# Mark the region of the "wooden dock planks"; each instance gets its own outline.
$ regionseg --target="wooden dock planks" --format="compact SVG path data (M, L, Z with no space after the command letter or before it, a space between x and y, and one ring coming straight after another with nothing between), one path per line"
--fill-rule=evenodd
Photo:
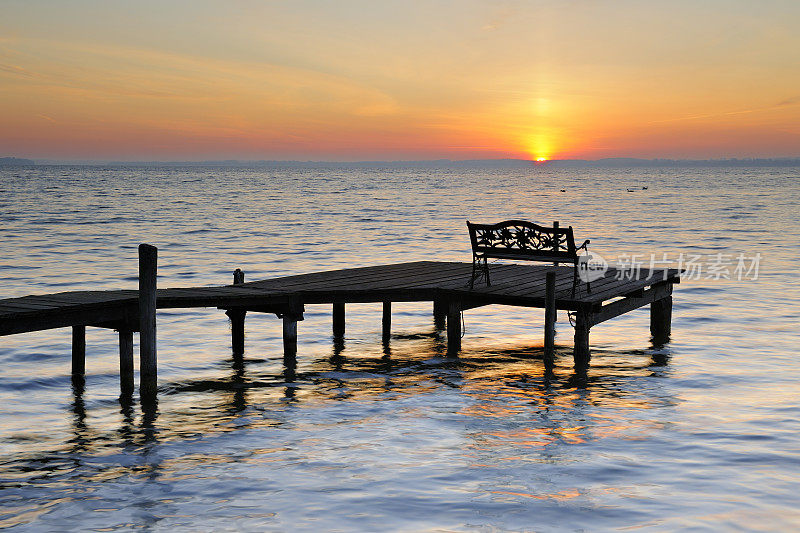
M456 300L466 302L463 308L495 303L533 307L545 307L545 274L554 271L556 308L572 310L587 306L598 308L604 302L639 292L663 281L661 270L653 276L644 268L637 279L618 279L617 271L610 269L603 278L592 282L592 291L588 292L582 282L572 296L573 267L523 264L490 264L492 286L477 283L471 291L468 286L472 267L470 263L419 261L386 265L360 267L287 276L226 286L159 289L157 293L157 307L161 309L199 307L235 308L277 312L287 305L327 303ZM108 291L75 291L0 300L0 335L60 327L112 323L129 315L138 306L138 290L112 290ZM678 282L679 271L668 271L668 283ZM632 299L628 306L637 304Z

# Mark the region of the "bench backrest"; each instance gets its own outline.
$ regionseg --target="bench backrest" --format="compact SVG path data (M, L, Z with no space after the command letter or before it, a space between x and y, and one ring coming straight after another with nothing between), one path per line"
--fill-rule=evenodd
M543 227L531 222L518 220L510 220L494 224L474 224L467 221L472 247L474 254L486 257L556 262L572 262L576 261L577 256L572 227L561 228L555 227Z

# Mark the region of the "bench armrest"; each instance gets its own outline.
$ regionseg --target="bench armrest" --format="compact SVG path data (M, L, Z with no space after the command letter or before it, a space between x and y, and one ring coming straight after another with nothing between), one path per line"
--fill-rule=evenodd
M588 253L588 247L587 247L591 240L587 239L578 247L577 246L576 251L582 249L586 250Z

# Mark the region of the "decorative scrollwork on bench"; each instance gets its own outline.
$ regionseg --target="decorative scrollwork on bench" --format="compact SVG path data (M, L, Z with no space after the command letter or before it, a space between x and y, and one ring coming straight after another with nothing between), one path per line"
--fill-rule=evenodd
M470 289L474 287L475 281L484 278L488 287L490 282L487 258L528 260L558 263L567 262L574 264L573 295L577 284L578 274L578 250L582 249L586 250L590 241L586 240L581 246L576 248L572 227L561 228L555 223L553 227L544 227L531 222L518 220L510 220L494 224L474 224L467 221L473 252L473 265ZM589 282L586 289L590 291Z
M489 227L489 228L476 227L477 246L494 249L543 251L561 251L570 252L566 231L557 233L548 232L535 225L530 226L515 224L498 228Z

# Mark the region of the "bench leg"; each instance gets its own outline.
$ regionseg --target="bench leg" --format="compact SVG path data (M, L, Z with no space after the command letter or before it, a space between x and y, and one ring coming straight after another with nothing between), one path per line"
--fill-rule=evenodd
M474 257L473 260L471 277L469 285L469 289L472 290L474 286L474 284L476 277L476 263Z
M469 285L470 290L472 290L474 286L474 282L482 277L485 278L487 287L491 285L489 275L488 262L486 257L481 257L473 254L472 273Z

